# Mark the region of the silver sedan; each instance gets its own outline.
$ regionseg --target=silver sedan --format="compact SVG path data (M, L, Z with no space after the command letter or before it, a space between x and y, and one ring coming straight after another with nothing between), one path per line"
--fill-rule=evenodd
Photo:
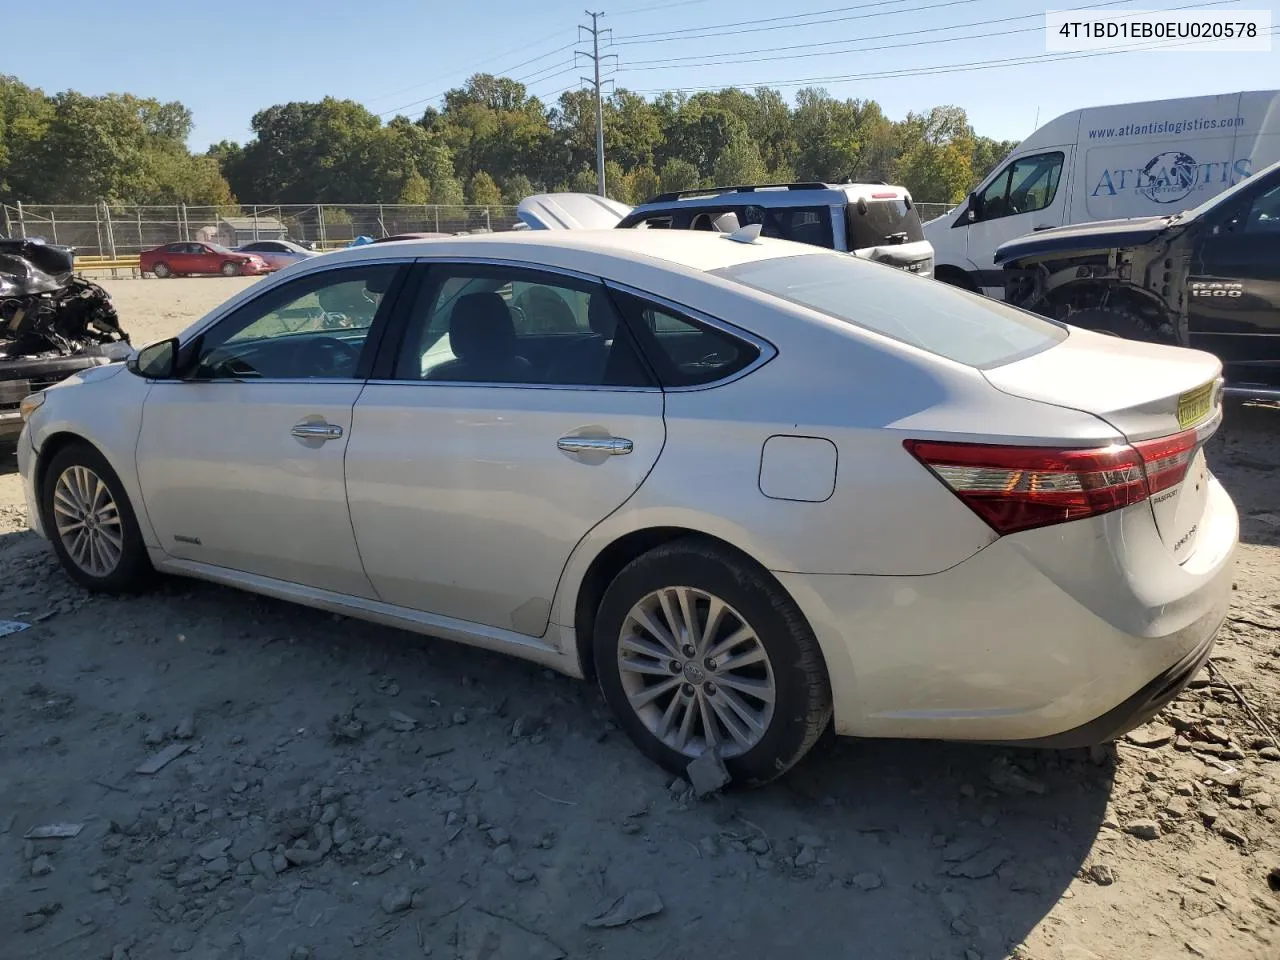
M920 277L817 248L760 238L749 228L732 235L636 231L522 233L370 245L329 254L247 289L182 334L27 398L19 457L31 518L73 578L93 590L135 590L156 571L196 577L519 656L598 683L622 726L648 756L677 771L710 751L742 782L763 783L796 764L830 723L841 736L944 738L1073 746L1110 740L1151 716L1202 666L1226 612L1238 529L1234 505L1206 467L1202 446L1221 421L1220 362L1204 353L1114 339L1061 325Z

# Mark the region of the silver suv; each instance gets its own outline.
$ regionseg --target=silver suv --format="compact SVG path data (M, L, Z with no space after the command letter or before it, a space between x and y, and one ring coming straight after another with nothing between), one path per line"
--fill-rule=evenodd
M908 192L904 187L879 184L801 182L797 183L714 187L660 194L634 208L587 194L546 194L525 198L516 211L522 222L534 229L560 229L613 227L640 229L691 229L731 233L745 226L760 224L762 235L841 250L925 276L933 276L934 250L924 237L921 221Z

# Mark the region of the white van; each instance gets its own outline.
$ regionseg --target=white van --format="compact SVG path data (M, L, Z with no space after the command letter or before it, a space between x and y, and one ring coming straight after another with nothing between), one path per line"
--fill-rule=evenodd
M998 297L1003 295L1002 272L994 266L993 254L1003 242L1049 227L1123 218L1170 215L1195 206L1280 158L1280 91L1256 91L1088 108L1069 112L1040 127L999 165L961 205L926 223L923 231L935 250L935 279Z

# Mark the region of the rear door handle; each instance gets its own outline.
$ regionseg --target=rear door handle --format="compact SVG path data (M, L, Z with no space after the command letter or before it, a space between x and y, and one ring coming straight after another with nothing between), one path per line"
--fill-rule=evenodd
M342 426L321 422L303 422L294 425L290 433L296 438L306 440L326 440L342 438L343 433Z
M595 452L604 453L613 456L630 454L633 450L633 443L630 439L615 437L585 437L572 436L560 438L557 443L558 449L567 453L590 453Z

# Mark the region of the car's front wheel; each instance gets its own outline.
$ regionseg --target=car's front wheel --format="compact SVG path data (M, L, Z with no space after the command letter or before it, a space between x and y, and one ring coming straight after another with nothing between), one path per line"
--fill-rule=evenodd
M732 778L754 786L776 778L799 761L818 739L830 720L833 701L818 641L794 602L766 570L715 544L691 538L660 546L635 559L619 573L604 595L595 621L594 656L600 687L623 728L647 756L677 773L709 749L717 750Z
M46 530L61 563L71 577L87 589L115 593L132 591L144 585L152 569L136 518L118 476L103 456L89 444L75 443L58 451L44 472L41 499Z
M231 277L238 276L241 272L240 266L233 262L228 261L223 264L221 268L222 275L226 277Z

